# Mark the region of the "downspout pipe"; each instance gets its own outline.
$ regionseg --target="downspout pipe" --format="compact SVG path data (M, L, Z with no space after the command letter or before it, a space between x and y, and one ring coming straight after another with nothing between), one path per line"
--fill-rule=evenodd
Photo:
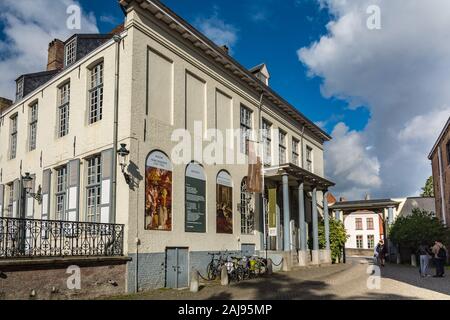
M122 41L122 37L119 35L114 35L113 39L116 44L116 50L115 73L114 101L114 115L113 138L113 142L112 179L112 195L111 222L116 224L117 192L117 177L118 137L118 126L119 104L119 96L120 64L120 45Z
M443 174L442 155L442 151L440 145L438 148L438 156L439 176L440 189L441 203L441 207L443 223L446 227L447 225L445 210L445 206L444 187Z

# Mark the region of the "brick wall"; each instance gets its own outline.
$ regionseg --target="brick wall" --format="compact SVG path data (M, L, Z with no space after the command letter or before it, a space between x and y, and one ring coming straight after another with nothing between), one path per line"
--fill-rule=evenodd
M441 187L443 187L444 193L444 201L447 225L450 225L450 163L447 154L447 144L450 140L450 129L449 127L439 143L441 150L442 156L443 178L443 186L440 185L438 151L438 147L432 156L432 166L434 183L434 187L436 202L436 211L438 216L442 218L442 206L441 191Z
M0 261L0 300L55 300L78 299L90 299L105 296L120 295L125 293L126 265L127 260L123 258L103 260L99 259L74 259L44 259L12 261ZM73 265L79 266L80 274L80 290L72 290L68 288L67 282L72 273L67 273L68 267Z

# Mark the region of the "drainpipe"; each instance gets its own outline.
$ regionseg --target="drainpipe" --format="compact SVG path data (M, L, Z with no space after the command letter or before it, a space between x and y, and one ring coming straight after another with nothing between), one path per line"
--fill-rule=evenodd
M115 35L113 38L116 44L116 50L115 73L114 101L114 116L113 139L113 157L112 168L113 166L112 175L112 212L111 217L112 223L116 223L116 203L117 199L116 195L117 191L117 168L118 134L118 125L119 103L119 89L120 55L120 44L123 38L119 35Z
M302 169L305 168L304 163L305 165L304 158L304 131L305 127L304 124L302 128L301 139L301 163L302 163L301 167Z
M440 188L441 204L441 208L443 220L444 225L446 226L447 224L446 220L445 207L444 188L443 179L443 175L442 156L441 148L439 145L438 150L438 155L439 175L439 182L441 187Z

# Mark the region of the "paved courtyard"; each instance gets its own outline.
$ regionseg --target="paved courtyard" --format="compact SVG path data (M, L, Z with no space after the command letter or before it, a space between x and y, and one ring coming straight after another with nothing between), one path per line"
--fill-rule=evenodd
M370 272L372 267L371 262L363 258L351 258L346 265L335 265L318 268L304 268L285 273L277 273L272 276L243 282L224 287L216 283L204 285L198 293L192 293L187 290L156 290L128 296L114 297L118 299L140 299L151 300L155 299L168 300L213 300L217 299L250 300L266 299L271 300L324 299L349 299L353 300L364 299L422 299L445 300L450 299L450 276L443 278L421 278L416 268L400 265L387 265L381 272L381 279L371 276Z

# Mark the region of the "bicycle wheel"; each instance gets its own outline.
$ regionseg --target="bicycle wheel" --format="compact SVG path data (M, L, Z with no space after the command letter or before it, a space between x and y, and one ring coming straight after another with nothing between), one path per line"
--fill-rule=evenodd
M213 264L214 263L209 263L207 267L207 274L208 280L212 281L216 279L217 275L217 273Z
M239 265L236 269L236 281L239 282L244 280L244 269L240 266Z

